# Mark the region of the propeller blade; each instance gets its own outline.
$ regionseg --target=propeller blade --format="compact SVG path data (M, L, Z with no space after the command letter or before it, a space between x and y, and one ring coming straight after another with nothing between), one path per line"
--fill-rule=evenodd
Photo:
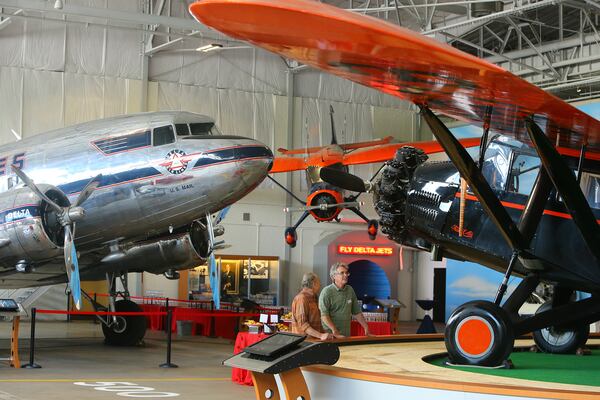
M214 254L215 253L211 253L209 257L209 275L210 283L213 295L213 299L214 305L216 309L220 309L220 277L217 268L216 260Z
M73 232L70 225L67 225L63 228L65 229L64 244L64 253L66 270L73 299L75 306L79 310L81 306L81 292L79 270L77 255L74 241Z
M80 193L75 203L75 207L79 206L88 199L95 189L99 186L101 178L102 178L102 174L98 174L98 175L88 182L84 188Z
M357 192L365 192L369 189L363 180L356 176L346 172L336 169L323 167L320 171L320 176L322 180L326 182L346 190Z
M58 205L44 194L35 184L21 169L14 165L10 165L13 171L25 184L28 187L40 198L52 206L57 212L62 213L64 209Z
M225 217L229 211L231 207L232 206L227 206L219 212L215 219L214 224L214 225L218 225Z

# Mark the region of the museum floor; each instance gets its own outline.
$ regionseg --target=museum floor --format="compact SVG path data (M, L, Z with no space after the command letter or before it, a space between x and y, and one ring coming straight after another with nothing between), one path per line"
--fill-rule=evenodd
M232 354L233 344L230 340L206 338L199 336L173 337L172 361L180 368L166 369L158 367L166 359L166 342L164 332L149 331L142 346L132 348L107 346L103 344L103 337L100 324L79 321L70 323L60 322L37 322L35 362L41 365L42 369L16 369L9 367L7 362L0 362L0 400L51 399L77 398L94 399L116 399L124 397L177 397L183 399L223 399L250 400L255 398L253 388L231 383L231 370L220 363ZM397 372L406 377L415 376L443 379L456 375L463 381L480 382L498 382L505 379L449 370L424 363L421 359L423 355L443 352L443 341L410 345L394 351L390 346L374 345L343 347L344 357L338 363L338 367L349 368L360 352L360 367L372 370L374 360L387 372L400 368ZM20 331L20 357L22 365L28 363L29 353L29 323L22 323ZM0 322L0 357L7 357L9 353L10 322ZM418 323L406 323L401 325L401 333L411 334L416 331ZM381 355L371 349L381 347ZM560 389L561 384L549 384ZM436 325L439 332L444 328Z
M8 366L8 362L0 360L0 400L85 398L90 399L117 399L144 387L149 398L153 392L160 397L166 397L168 393L177 393L181 399L254 399L253 388L232 383L230 368L221 366L221 361L232 355L233 342L223 339L213 339L199 336L173 337L172 360L179 368L170 369L158 368L166 359L166 341L163 332L147 331L144 346L132 348L107 346L103 344L103 335L99 324L81 321L71 322L40 322L36 323L35 361L42 369L15 369ZM25 322L20 325L20 354L21 364L27 364L29 359L29 346L30 324ZM0 322L0 358L9 356L11 324L7 322ZM415 333L419 323L402 323L400 333ZM125 382L133 385L113 385L114 390L107 386L83 386L82 382L90 385L99 382ZM440 332L443 326L437 325Z

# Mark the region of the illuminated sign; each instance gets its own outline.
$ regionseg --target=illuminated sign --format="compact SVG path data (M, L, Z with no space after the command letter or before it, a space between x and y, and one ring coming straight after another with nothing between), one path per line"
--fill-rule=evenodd
M358 246L342 245L338 245L338 253L346 255L358 255L381 256L389 256L393 255L393 247L369 246Z

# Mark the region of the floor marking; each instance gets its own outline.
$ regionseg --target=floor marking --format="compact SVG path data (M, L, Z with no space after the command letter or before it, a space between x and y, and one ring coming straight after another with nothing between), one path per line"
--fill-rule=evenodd
M123 378L92 378L82 377L84 378L72 379L0 379L0 383L25 383L23 382L32 383L68 383L86 381L116 381ZM230 377L225 378L154 378L143 378L139 379L135 378L125 378L128 380L143 382L170 382L193 381L231 381ZM3 394L0 391L0 396Z

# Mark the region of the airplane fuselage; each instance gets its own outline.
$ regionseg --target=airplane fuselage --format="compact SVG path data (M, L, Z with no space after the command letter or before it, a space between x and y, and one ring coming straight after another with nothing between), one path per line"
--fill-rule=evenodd
M89 268L100 265L102 257L106 256L110 244L126 244L171 234L237 201L258 185L265 177L272 162L272 153L266 146L249 138L221 135L210 118L186 112L160 112L118 117L86 123L42 134L13 144L0 147L0 189L5 197L0 197L0 238L12 241L0 248L0 285L21 286L30 285L32 280L28 275L41 276L64 275L64 262L49 251L47 261L33 261L34 270L32 274L13 274L16 261L14 245L32 225L33 221L45 219L34 194L26 188L20 189L23 193L17 200L10 195L20 184L9 166L15 164L38 184L54 185L67 196L71 204L75 202L80 192L95 175L102 174L99 186L83 205L85 216L76 226L76 246L82 257L84 276L86 260Z

